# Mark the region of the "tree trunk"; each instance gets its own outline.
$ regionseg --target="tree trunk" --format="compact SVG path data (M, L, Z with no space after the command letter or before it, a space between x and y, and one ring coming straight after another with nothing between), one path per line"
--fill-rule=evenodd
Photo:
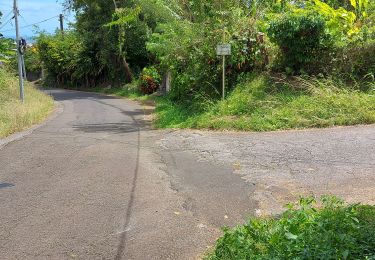
M123 59L123 63L125 74L126 80L128 83L132 82L133 78L133 75L129 66L127 62L125 57L121 58Z

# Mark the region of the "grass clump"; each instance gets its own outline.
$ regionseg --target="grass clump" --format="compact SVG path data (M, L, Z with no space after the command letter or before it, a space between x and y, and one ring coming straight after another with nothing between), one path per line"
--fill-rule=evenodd
M375 259L375 206L347 205L342 201L334 197L322 197L322 204L319 208L314 198L304 198L296 205L289 205L288 210L278 218L253 218L245 225L230 229L224 229L224 235L218 240L215 249L204 258L208 260L231 259Z
M375 95L374 86L369 86L367 91L362 91L342 86L332 80L324 79L295 77L291 80L272 78L268 75L264 74L259 76L252 76L235 87L225 100L216 102L207 109L194 111L185 105L179 105L167 100L161 101L158 106L156 126L162 128L182 128L225 129L252 131L268 131L285 129L323 127L375 123Z
M0 138L5 137L11 134L24 129L40 122L47 117L54 107L53 99L36 89L29 83L25 81L25 102L23 105L19 100L19 87L18 79L4 69L0 69Z

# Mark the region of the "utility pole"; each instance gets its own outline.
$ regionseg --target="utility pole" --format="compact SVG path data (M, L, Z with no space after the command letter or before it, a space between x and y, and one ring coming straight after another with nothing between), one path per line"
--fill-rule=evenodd
M24 55L21 56L22 60L22 64L23 72L23 76L24 80L27 80L27 74L26 70L25 63Z
M59 16L60 26L60 30L63 36L64 32L64 18L63 14L60 14Z
M222 100L225 100L225 67L226 57L224 54L222 57ZM225 32L225 28L224 26L223 33L223 44L227 43L226 42L225 35L226 37Z
M23 64L22 60L23 60L21 51L22 46L21 45L18 20L19 12L17 2L17 0L14 0L14 4L13 8L15 21L16 31L17 50L18 62L19 83L20 87L20 99L22 102L23 104L24 100L24 91L23 72Z

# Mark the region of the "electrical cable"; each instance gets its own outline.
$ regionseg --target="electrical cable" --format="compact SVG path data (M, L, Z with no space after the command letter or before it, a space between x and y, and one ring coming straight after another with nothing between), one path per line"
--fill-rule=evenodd
M25 24L29 24L28 23L24 17L23 15L19 14L21 18L22 18L25 23Z
M3 20L6 20L9 16L9 15L13 14L14 11L12 10L10 10L6 16L2 17Z
M20 27L20 29L22 29L34 26L35 25L37 25L48 21L59 17L59 15L55 16L54 16L50 18L44 20L31 24L30 24ZM2 31L5 32L9 32L14 30L5 30L7 31Z
M13 17L11 18L0 26L0 30L6 26L7 24L13 20Z

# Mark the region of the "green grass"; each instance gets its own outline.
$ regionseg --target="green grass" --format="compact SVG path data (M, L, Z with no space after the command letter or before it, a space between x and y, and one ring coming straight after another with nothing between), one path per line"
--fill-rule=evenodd
M375 206L347 205L335 197L323 197L321 206L317 206L315 200L311 198L301 199L299 204L292 206L278 218L253 218L245 225L230 229L224 229L224 235L218 240L214 249L206 255L205 260L254 259L375 259Z
M54 106L53 99L34 88L31 84L27 83L25 85L25 102L23 105L19 100L19 90L18 79L3 69L0 69L0 139L14 133L25 129L44 120L51 112Z
M375 123L375 90L364 92L340 86L333 81L313 78L307 79L298 78L290 82L284 81L277 83L268 76L262 75L249 79L235 88L224 101L220 101L209 106L204 111L192 112L189 107L176 104L167 99L159 100L156 111L157 113L156 126L160 128L190 128L223 130L224 129L247 131L269 131L285 129L325 127L346 125L365 124Z

